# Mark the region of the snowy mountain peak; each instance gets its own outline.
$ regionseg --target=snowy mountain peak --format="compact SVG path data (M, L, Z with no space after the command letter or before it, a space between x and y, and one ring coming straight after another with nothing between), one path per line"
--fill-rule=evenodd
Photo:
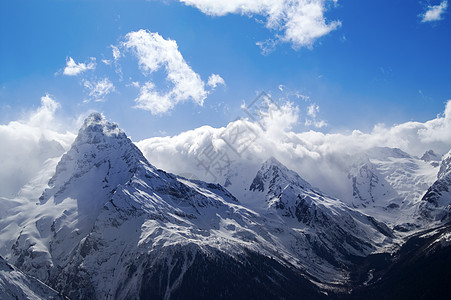
M433 151L434 150L428 150L422 155L420 159L427 162L440 162L441 160L441 156Z
M274 157L272 156L264 162L263 167L277 166L278 167L287 169L286 168L280 161L279 161Z
M439 179L440 179L451 173L451 149L443 158L443 159L440 165L440 169L437 176L438 178Z
M303 189L307 188L311 188L310 184L299 176L296 172L290 170L276 159L272 157L265 161L255 177L252 182L250 187L250 191L258 191L262 192L271 190L271 187L275 187L284 188L289 185L293 185L301 187Z
M101 194L112 192L118 184L124 184L129 180L140 164L149 165L141 152L118 126L117 124L106 121L103 115L96 113L91 113L86 119L69 151L65 154L57 165L55 175L50 179L49 184L50 188L45 191L41 198L41 202L46 202L52 195L56 198L64 198L65 187L71 183L82 181L87 177L91 182L98 182L98 187L102 190Z
M422 198L423 202L420 207L420 214L427 219L433 219L441 221L448 221L451 217L451 151L444 156L440 165L440 169L437 175L437 180L429 188Z
M120 187L126 184L141 170L149 170L149 177L155 169L149 164L140 151L126 135L116 124L108 122L101 114L93 113L86 119L70 149L62 157L57 166L54 174L39 199L40 206L36 207L36 217L40 225L32 228L29 232L20 236L16 241L17 249L24 247L30 251L36 251L26 248L29 240L38 243L42 237L52 237L52 243L59 243L59 248L43 242L39 249L48 265L55 264L62 264L69 259L67 253L74 250L78 244L92 229L105 204L109 201ZM21 263L24 253L18 250L14 253L18 258L17 262ZM25 269L34 267L31 265L22 265L17 266ZM46 280L45 276L39 279Z
M412 156L398 148L382 147L373 147L367 151L368 156L373 159L383 160L387 160L389 158L412 158L410 157Z
M117 124L108 122L102 114L98 113L91 113L85 120L83 125L79 131L76 141L76 143L80 143L97 144L103 142L105 142L107 138L128 139L125 133L121 130L119 128Z

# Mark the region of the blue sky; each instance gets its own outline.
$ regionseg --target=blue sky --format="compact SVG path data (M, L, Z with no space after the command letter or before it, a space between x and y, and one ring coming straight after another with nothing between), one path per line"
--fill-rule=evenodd
M326 127L318 128L300 123L297 129L301 131L310 129L331 132L359 129L368 132L376 123L397 124L412 120L425 122L443 111L446 101L451 98L451 26L447 1L326 1L323 7L326 25L338 20L342 25L313 40L312 45L299 46L289 41L283 41L284 31L276 28L268 29L265 14L254 13L250 16L238 13L210 16L192 1L191 6L175 1L21 1L0 1L0 125L19 118L26 112L39 107L41 97L48 94L61 105L58 113L64 117L74 117L90 110L102 111L108 118L119 123L134 140L167 134L171 135L204 125L219 127L243 115L240 106L253 100L259 91L267 91L276 99L283 97L299 105L301 117L306 115L308 106L314 104L319 107L316 118L327 123ZM200 76L208 93L201 106L192 101L179 102L162 114L136 108L135 100L145 82L152 82L159 93L163 94L170 90L173 84L165 79L167 70L161 69L149 74L138 67L138 56L121 48L124 54L115 65L111 45L117 46L127 40L126 35L141 29L158 34L165 40L174 40L183 59L192 71ZM90 96L86 83L94 84L106 78L115 87L99 101ZM75 76L63 75L68 58L86 65L95 61L95 69L87 70ZM264 55L256 43L277 38L281 39L271 53ZM218 74L226 83L213 89L206 85L210 74ZM425 12L442 3L442 13L425 22ZM131 82L140 82L140 88L131 86Z

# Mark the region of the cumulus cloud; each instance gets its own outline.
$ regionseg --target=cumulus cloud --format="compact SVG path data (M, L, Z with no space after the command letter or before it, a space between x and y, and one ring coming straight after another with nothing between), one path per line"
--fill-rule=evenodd
M443 19L443 15L445 12L448 6L447 0L443 0L439 5L429 6L428 6L426 11L422 14L419 16L422 18L422 22L425 22L438 21Z
M69 147L75 137L73 133L65 131L61 124L54 115L60 106L51 96L46 95L41 98L41 104L39 108L27 114L23 119L0 125L0 139L2 142L2 147L0 147L0 179L0 197L13 197L19 190L25 184L41 170L44 163L49 159L61 156L65 150Z
M128 33L118 45L110 45L112 52L112 58L100 60L105 66L113 66L119 78L114 83L108 78L103 75L79 76L79 82L85 88L86 98L83 102L98 101L104 101L106 96L116 90L120 91L122 86L139 88L139 94L135 100L136 108L147 110L154 114L166 113L175 107L178 103L190 101L202 106L208 94L214 90L218 85L226 85L224 80L219 74L211 74L206 84L201 78L187 63L180 52L176 41L164 38L160 35L146 30L141 30ZM134 80L130 74L128 83L123 82L123 71L121 65L121 58L128 58L129 54L135 56L138 60L138 66L144 76L148 78L147 81L141 82ZM93 70L97 67L93 56L90 63L76 63L72 57L68 57L63 74L71 76L78 75L88 70ZM159 71L167 76L163 81L159 80L159 74L151 75ZM206 85L210 87L209 91L205 90ZM157 79L153 80L152 76Z
M418 157L430 149L442 154L448 152L451 147L451 99L446 105L444 113L427 122L408 122L391 126L378 124L369 133L357 130L347 133L324 133L312 130L301 132L292 131L297 123L301 121L299 108L291 103L287 103L263 119L265 126L250 120L237 120L220 129L206 126L171 137L160 137L143 140L136 143L151 163L162 169L178 174L190 174L203 180L226 184L226 177L234 173L233 166L249 173L248 177L239 179L245 183L254 175L263 161L273 156L298 173L313 185L332 195L339 197L347 192L342 190L349 186L347 172L351 158L374 147L387 147L398 148ZM309 114L315 114L317 108L313 106Z
M214 89L219 85L224 85L225 87L225 82L223 78L220 75L216 74L211 74L209 78L208 79L207 85Z
M209 0L178 0L181 2L197 8L204 13L213 16L223 16L229 14L242 14L250 16L263 16L266 20L265 24L267 28L279 32L274 39L268 39L267 41L257 43L262 49L264 54L271 52L279 41L290 43L294 49L298 49L302 47L311 47L317 39L328 34L334 30L341 26L341 22L337 21L327 22L324 15L327 9L327 3L337 4L337 0L330 1L326 0L237 0L231 1Z
M88 90L88 96L89 98L85 100L85 102L89 102L89 101L93 100L97 102L104 101L105 96L114 91L114 86L112 82L107 78L105 77L104 79L97 81L92 82L88 80L84 80L83 83L84 87Z
M164 39L161 35L144 30L135 32L131 32L127 34L122 46L127 49L131 49L138 59L141 70L148 75L163 68L166 73L166 79L174 85L171 90L163 93L157 90L156 84L150 81L142 85L138 98L136 100L136 107L141 109L148 110L153 114L159 114L167 112L180 102L191 101L202 106L204 101L208 94L205 88L205 84L197 73L194 72L184 59L178 48L177 44L174 40Z
M79 74L88 70L94 70L96 66L95 59L96 58L91 58L91 62L87 63L76 63L71 56L66 59L66 66L64 69L63 74L69 76L74 76L79 75Z

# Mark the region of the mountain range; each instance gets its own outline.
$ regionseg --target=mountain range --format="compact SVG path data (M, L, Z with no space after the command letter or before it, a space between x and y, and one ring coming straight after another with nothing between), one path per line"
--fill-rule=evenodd
M70 149L60 158L49 159L38 175L25 186L16 197L0 199L0 292L4 299L57 299L67 297L71 299L330 299L379 298L399 299L420 295L424 298L442 297L449 292L451 257L451 236L449 223L451 207L451 151L443 157L429 150L420 159L396 148L373 148L366 152L344 158L346 174L342 181L348 183L340 197L330 196L273 157L269 157L255 171L239 164L231 164L216 182L206 182L169 173L154 167L138 148L116 124L108 122L101 114L93 113L86 119Z

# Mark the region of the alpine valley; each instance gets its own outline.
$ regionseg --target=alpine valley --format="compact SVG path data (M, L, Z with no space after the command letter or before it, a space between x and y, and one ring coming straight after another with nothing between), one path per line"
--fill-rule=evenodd
M444 298L450 293L451 247L451 152L443 156L428 150L420 159L399 149L378 147L343 159L343 177L339 181L346 183L340 194L328 195L328 182L314 186L293 170L270 155L256 167L246 165L246 161L231 163L212 183L168 173L153 166L140 150L116 124L108 122L101 114L93 113L86 119L70 149L61 157L47 160L37 176L21 189L16 197L0 199L0 299L329 299L363 299Z

